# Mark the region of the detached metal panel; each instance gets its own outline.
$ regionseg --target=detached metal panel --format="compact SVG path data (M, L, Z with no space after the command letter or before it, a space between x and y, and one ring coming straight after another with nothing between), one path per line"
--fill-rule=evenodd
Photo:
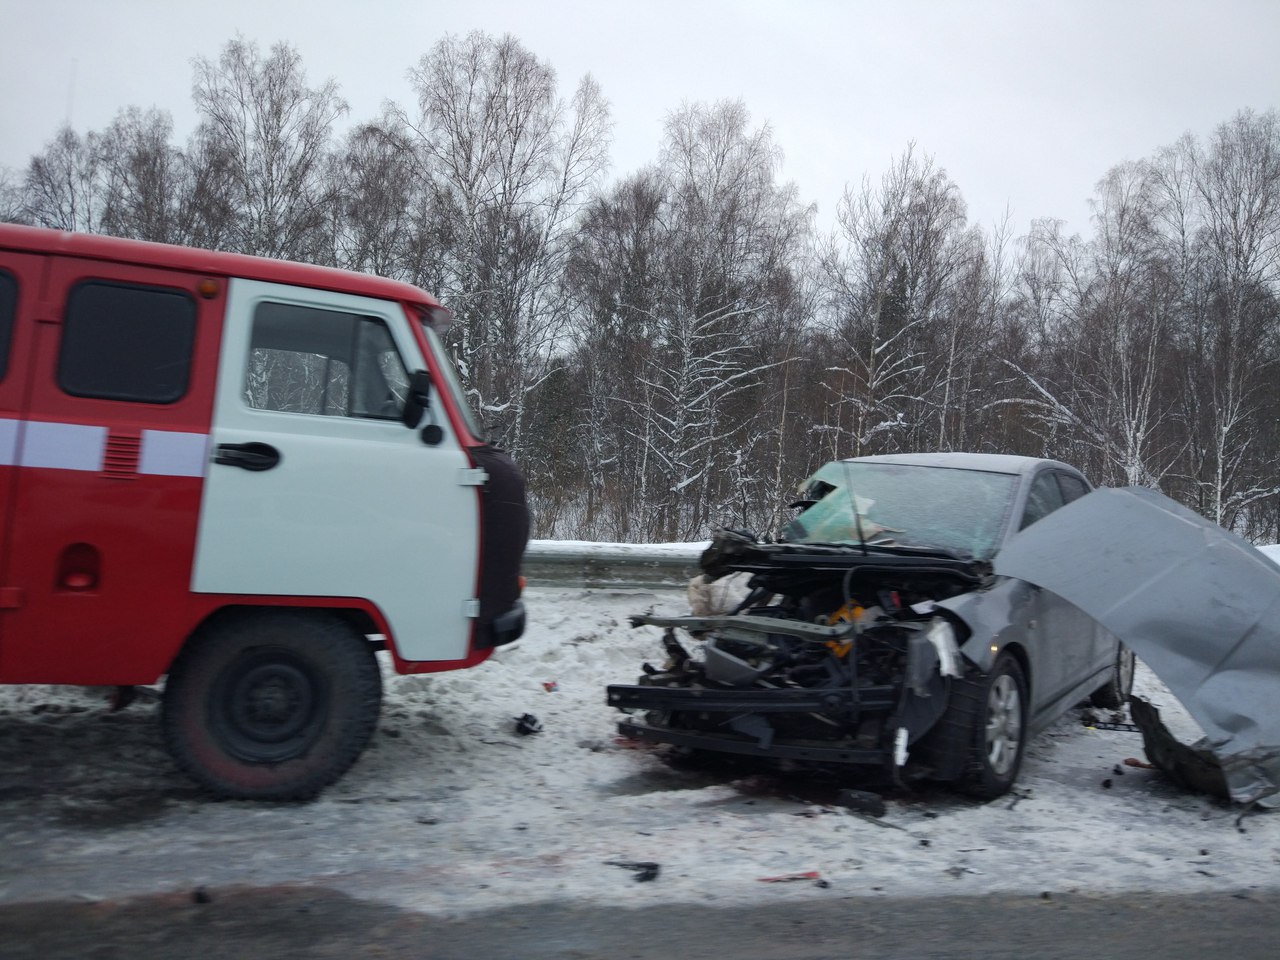
M1160 677L1202 727L1222 765L1233 799L1249 803L1280 792L1280 687L1280 568L1247 542L1151 489L1099 489L1046 517L1014 537L995 559L995 572L1041 585L1078 605L1128 645Z

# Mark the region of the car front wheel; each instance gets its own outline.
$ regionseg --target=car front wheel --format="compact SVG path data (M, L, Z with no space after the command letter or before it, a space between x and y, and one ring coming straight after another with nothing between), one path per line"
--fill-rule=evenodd
M971 758L960 785L969 794L986 799L1001 796L1011 788L1018 775L1027 737L1027 684L1021 667L1014 657L1006 653L998 657L990 672L978 686L979 702L971 732Z

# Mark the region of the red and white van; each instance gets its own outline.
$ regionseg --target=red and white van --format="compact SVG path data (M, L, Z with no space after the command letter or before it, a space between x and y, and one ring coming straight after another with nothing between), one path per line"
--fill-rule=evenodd
M484 442L438 336L449 315L435 300L411 285L349 272L237 255L0 224L0 682L132 686L166 680L162 713L166 740L180 766L219 795L291 799L312 795L342 774L362 751L376 724L382 689L374 650L384 645L397 672L416 673L471 667L524 630L518 571L529 528L523 480L510 459Z

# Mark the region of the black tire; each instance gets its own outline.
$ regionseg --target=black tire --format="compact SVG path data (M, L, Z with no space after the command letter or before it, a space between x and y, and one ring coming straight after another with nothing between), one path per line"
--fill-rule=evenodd
M363 635L333 615L307 611L267 610L215 619L194 633L172 666L163 692L162 725L168 747L179 767L215 794L229 799L306 800L340 777L364 750L377 723L381 699L381 676L373 649Z
M952 783L959 791L984 799L993 799L1007 793L1016 781L1027 739L1028 687L1025 675L1017 659L1011 653L1002 653L985 676L973 669L965 678L950 680L946 712L912 750L912 757L918 757L933 779ZM993 757L988 740L988 726L993 718L992 691L1016 694L1016 734L1012 739L1010 749L998 759Z
M1116 659L1106 683L1091 694L1090 703L1095 707L1107 709L1119 709L1127 703L1133 687L1136 659L1134 653L1123 644L1118 644Z
M1010 654L1002 653L997 658L990 672L974 686L979 701L970 709L974 719L970 731L970 759L959 785L964 792L983 799L993 799L1008 793L1017 779L1027 739L1028 709L1029 700L1026 679L1019 662Z
M921 742L918 753L933 770L935 778L951 781L961 791L981 799L993 799L1007 793L1017 779L1027 737L1027 706L1029 702L1025 675L1019 663L1011 654L1001 653L988 674L973 673L968 677L951 681L946 712ZM996 750L991 739L992 734L999 734L1000 749Z

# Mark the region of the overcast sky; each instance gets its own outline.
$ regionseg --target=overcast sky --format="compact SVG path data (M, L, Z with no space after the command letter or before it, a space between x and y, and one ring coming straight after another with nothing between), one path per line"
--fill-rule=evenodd
M853 0L561 0L46 0L0 0L4 37L0 63L0 167L22 168L66 120L79 132L103 128L124 106L159 107L172 113L182 143L195 123L190 94L193 57L213 58L237 32L266 49L281 39L298 49L311 82L336 79L356 121L375 117L383 100L412 104L406 73L444 33L510 33L556 69L566 98L583 74L593 74L611 104L614 126L613 174L628 173L657 157L665 115L686 102L743 99L756 125L769 123L786 157L782 178L797 183L802 199L819 204L819 226L828 227L844 185L879 176L911 140L945 169L968 203L970 220L989 227L1009 207L1019 233L1033 217L1061 217L1073 231L1088 230L1088 199L1097 180L1117 162L1144 157L1188 131L1203 137L1239 110L1280 107L1280 3L1275 0L1061 0L1055 3L1003 0L860 2Z

